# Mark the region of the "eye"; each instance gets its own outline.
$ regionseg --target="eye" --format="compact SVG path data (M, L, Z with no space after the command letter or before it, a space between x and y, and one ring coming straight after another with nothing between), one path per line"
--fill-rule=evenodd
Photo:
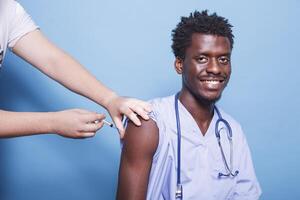
M218 59L219 63L224 64L222 65L226 65L230 63L230 58L226 56L223 56Z
M201 64L202 64L207 62L208 60L209 59L205 56L203 55L198 57L197 56L196 61Z

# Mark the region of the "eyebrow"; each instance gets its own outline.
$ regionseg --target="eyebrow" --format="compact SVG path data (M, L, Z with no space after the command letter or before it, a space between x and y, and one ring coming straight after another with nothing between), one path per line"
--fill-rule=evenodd
M210 56L210 53L206 52L198 52L193 56L196 57L203 55L206 56ZM231 56L231 52L227 52L217 55L218 57L222 56L225 56L230 57Z
M226 54L221 54L221 56L225 56L230 57L231 55L231 53L224 53Z

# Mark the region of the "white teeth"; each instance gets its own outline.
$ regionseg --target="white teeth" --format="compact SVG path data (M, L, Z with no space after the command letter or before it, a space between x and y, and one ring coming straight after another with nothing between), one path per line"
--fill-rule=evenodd
M220 82L221 81L213 80L205 80L204 82L212 84L219 84Z

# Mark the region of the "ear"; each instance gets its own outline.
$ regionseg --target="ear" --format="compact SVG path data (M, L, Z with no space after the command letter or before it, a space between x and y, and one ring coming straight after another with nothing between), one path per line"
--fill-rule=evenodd
M174 65L175 69L178 74L182 74L183 72L183 60L177 57L175 60Z

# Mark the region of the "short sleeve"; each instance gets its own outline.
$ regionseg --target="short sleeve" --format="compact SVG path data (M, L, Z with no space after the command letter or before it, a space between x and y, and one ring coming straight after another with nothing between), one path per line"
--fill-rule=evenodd
M159 100L155 99L148 102L150 103L153 111L148 114L151 119L155 122L158 128L159 132L159 140L157 148L153 157L153 162L157 162L156 161L161 150L162 146L163 145L165 141L165 137L164 133L165 131L165 127L163 122L164 120L161 115L160 112L161 112Z
M15 1L11 2L14 4L14 13L12 16L11 21L9 24L9 31L8 46L9 48L13 48L14 46L20 38L21 38L26 34L34 30L38 29L38 28L32 20L30 16L29 16L21 5Z

